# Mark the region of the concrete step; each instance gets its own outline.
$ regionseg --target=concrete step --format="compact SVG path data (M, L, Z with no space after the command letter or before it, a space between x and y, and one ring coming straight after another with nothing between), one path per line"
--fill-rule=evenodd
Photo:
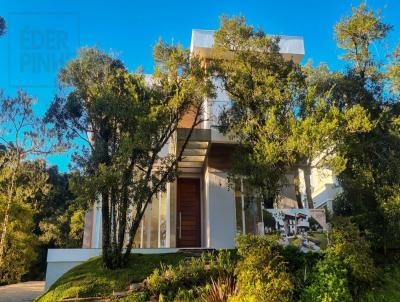
M183 162L204 162L205 158L205 156L183 156L182 161Z
M183 153L184 156L205 156L207 152L207 150L206 148L202 149L192 149L186 148Z
M186 147L185 151L189 149L207 149L208 147L208 142L191 141L189 141Z
M178 168L201 168L203 166L203 162L179 162L178 164Z

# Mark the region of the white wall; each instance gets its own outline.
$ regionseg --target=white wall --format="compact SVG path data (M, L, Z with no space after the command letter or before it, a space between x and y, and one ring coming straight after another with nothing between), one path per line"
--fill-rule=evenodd
M235 240L236 232L234 192L233 190L228 188L228 184L227 173L221 172L210 172L209 170L205 177L207 178L206 194L208 201L205 205L206 207L206 215L208 216L206 220L208 229L206 241L208 248L226 249L235 247Z
M331 170L324 168L315 168L315 167L311 169L310 181L311 179L311 191L315 209L327 205L329 210L332 211L332 202L338 194L343 191L338 183L336 178ZM299 168L299 180L300 190L302 197L303 205L307 208L306 197L305 185L304 178L304 171Z
M48 249L47 262L46 274L45 291L60 277L65 273L74 267L93 257L98 256L102 253L100 249Z

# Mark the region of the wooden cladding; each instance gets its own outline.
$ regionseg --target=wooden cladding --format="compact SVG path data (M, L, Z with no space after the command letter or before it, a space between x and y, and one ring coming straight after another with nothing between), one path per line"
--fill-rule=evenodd
M182 118L179 122L178 127L179 128L192 128L192 127L194 123L197 111L197 109L193 107L191 107L188 111ZM195 127L197 128L202 128L201 122L200 124ZM200 116L198 119L201 118Z
M229 169L231 169L233 162L233 156L234 150L236 146L232 144L212 144L211 148L209 152L208 161L208 166L211 170L224 171L229 171Z
M176 237L177 247L201 247L201 215L200 192L200 179L196 178L179 178L177 181L177 222Z

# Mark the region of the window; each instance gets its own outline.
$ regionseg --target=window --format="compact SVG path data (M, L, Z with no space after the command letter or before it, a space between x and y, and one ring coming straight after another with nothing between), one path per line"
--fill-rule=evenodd
M134 248L151 248L166 247L166 228L167 220L166 222L167 210L167 192L159 192L153 200L151 204L149 204L144 215L134 239Z
M259 194L242 180L237 180L235 183L235 195L236 217L236 226L237 234L258 234L259 230L260 222L263 226L262 204L262 200Z

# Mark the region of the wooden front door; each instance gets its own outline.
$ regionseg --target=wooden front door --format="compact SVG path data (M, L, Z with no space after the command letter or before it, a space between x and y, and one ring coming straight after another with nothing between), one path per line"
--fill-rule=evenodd
M176 232L177 242L177 247L201 247L201 217L200 194L200 179L179 178L177 181L177 228Z

